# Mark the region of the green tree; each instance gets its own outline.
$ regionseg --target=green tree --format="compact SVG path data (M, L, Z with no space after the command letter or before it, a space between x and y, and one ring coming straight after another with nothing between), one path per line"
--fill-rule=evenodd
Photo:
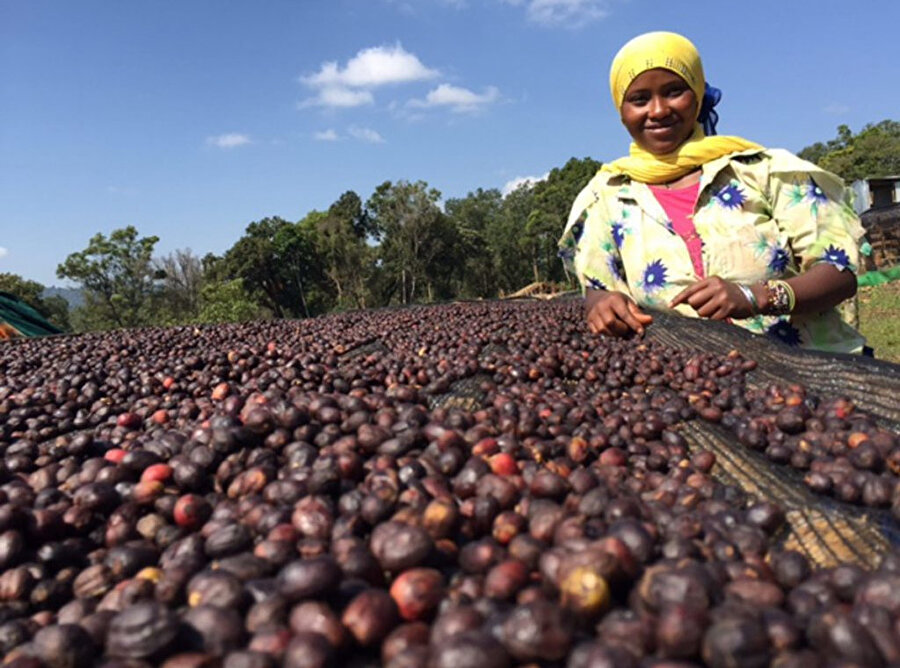
M414 183L400 181L395 184L387 181L377 187L366 206L372 221L372 230L375 238L381 242L379 251L385 288L382 298L388 303L396 293L401 304L409 304L418 301L431 301L445 294L452 268L446 260L453 244L452 228L439 208L440 192L421 181Z
M455 266L459 268L459 295L466 297L494 297L498 295L500 266L490 246L490 231L501 215L503 206L503 197L498 189L484 190L480 188L473 193L471 192L464 198L448 200L445 205L446 214L450 222L455 228L458 239L454 254L456 258Z
M512 293L528 284L532 276L532 264L529 249L530 244L524 233L529 215L533 207L533 198L534 184L524 183L504 197L501 214L488 228L486 234L493 258L494 264L497 269L498 289L505 294Z
M317 218L313 223L316 250L321 262L324 275L329 282L337 306L341 308L349 306L365 309L368 298L368 286L373 268L374 253L367 243L367 237L374 232L371 221L358 195L352 191L347 191L330 207L326 215Z
M159 237L153 236L139 238L137 229L132 226L115 230L107 237L100 232L91 238L86 249L69 255L57 269L57 277L72 280L80 285L85 297L85 305L79 309L78 318L83 327L92 328L130 327L151 323L152 317L149 307L154 296L156 275L152 260L152 254Z
M8 273L0 273L0 290L14 295L28 304L52 323L63 330L70 330L68 301L59 296L44 296L45 286L38 282L24 278L16 274Z
M307 317L323 310L327 303L319 291L317 300L311 303L310 298L315 283L321 281L321 271L313 241L311 224L304 225L291 223L278 217L271 217L249 224L245 233L224 255L221 269L224 276L231 279L239 278L250 295L273 313L277 317ZM324 214L313 211L306 217L308 221Z
M824 144L817 143L805 148L798 153L800 157L809 160L838 175L848 183L861 179L890 176L900 174L900 121L885 120L875 124L867 124L859 133L854 135L846 124L838 127L838 137Z
M192 321L199 314L201 293L205 283L204 266L202 260L188 249L174 251L168 255L154 261L154 266L159 282L154 309L158 322L178 324Z
M848 125L842 124L837 127L837 137L824 143L818 142L801 150L798 154L801 158L817 164L828 154L846 148L852 138L852 133Z
M253 300L244 288L240 279L221 281L211 281L204 284L200 291L199 308L194 321L200 323L242 322L270 317L270 313Z

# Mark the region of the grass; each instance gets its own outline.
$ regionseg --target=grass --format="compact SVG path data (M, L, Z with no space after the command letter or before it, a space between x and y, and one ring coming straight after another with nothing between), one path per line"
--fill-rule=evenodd
M876 358L900 364L900 280L873 287L859 287L859 304L860 330L868 341L868 345L874 348Z

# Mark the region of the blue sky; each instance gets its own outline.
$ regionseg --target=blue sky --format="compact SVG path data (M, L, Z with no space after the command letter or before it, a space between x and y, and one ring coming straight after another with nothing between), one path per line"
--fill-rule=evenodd
M609 98L607 71L613 54L632 36L650 30L674 30L691 37L701 52L709 81L724 91L718 131L797 151L811 142L833 138L841 122L858 131L865 123L900 117L900 49L897 36L900 6L896 1L779 0L666 2L647 0L0 0L0 272L13 272L48 285L61 284L54 271L67 254L84 248L91 235L132 224L144 235L159 235L158 253L189 247L197 254L226 251L252 221L275 215L295 221L353 189L365 201L383 180L423 180L450 199L478 188L502 188L522 177L539 177L574 156L610 160L627 151L628 139Z

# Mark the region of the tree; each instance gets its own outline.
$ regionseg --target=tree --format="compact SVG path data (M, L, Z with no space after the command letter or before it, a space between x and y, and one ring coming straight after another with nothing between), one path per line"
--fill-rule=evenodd
M387 181L377 187L366 206L372 221L372 229L376 239L381 241L380 257L387 280L387 291L383 296L387 302L398 291L400 304L409 304L419 300L431 301L444 292L444 285L447 281L446 271L451 269L445 261L441 267L440 259L446 256L451 244L451 229L437 204L440 199L440 192L421 181L414 183L400 181L395 184Z
M455 264L459 270L459 293L466 297L497 297L500 266L499 259L492 251L490 244L490 230L502 213L503 201L500 191L496 189L484 190L480 188L475 193L470 192L465 198L447 200L445 208L449 221L455 228L458 241L454 254L457 258Z
M852 133L848 125L842 124L837 127L838 135L836 139L830 140L825 143L818 142L800 151L798 155L803 159L818 164L823 157L832 152L846 148L852 138Z
M486 234L497 271L498 289L504 293L511 293L523 287L531 280L532 272L531 256L528 250L529 244L524 233L528 217L533 207L533 197L534 185L527 181L508 194L503 201L501 214L488 228Z
M353 306L360 308L366 307L368 294L367 286L372 272L373 252L367 244L367 237L374 232L371 220L356 192L347 191L330 207L326 215L316 219L313 224L316 250L322 264L324 275L330 283L337 307Z
M203 261L188 249L175 251L154 261L154 267L160 282L157 293L157 302L155 310L160 318L175 324L189 321L197 316L200 308L201 291L205 281Z
M266 218L248 225L246 232L224 255L222 269L223 276L231 279L240 278L246 291L278 317L307 317L325 309L325 300L320 298L312 304L309 299L314 283L321 281L321 271L315 252L309 221L324 214L312 211L307 217L307 224L303 225L291 223L278 217Z
M270 315L244 291L241 279L227 281L212 281L203 285L200 292L199 309L194 321L200 323L242 322L264 318Z
M57 277L73 280L81 286L85 296L85 306L80 309L79 318L83 325L93 328L129 327L151 323L150 303L155 293L155 272L152 261L153 248L159 239L155 236L139 238L137 229L133 225L113 231L108 238L100 232L91 238L86 249L69 255L57 269Z
M875 124L868 124L855 136L845 124L838 127L838 137L824 144L817 143L805 148L799 153L800 157L809 160L838 175L848 183L861 179L891 176L900 174L900 121L885 120Z
M70 329L68 301L59 296L44 297L45 286L38 282L24 278L16 274L8 273L0 273L0 290L14 295L28 304L44 317L61 329L66 330Z

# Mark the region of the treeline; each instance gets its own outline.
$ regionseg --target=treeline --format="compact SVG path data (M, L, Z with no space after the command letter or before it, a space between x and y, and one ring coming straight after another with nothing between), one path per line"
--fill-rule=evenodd
M572 285L557 257L557 242L576 194L601 166L595 159L572 159L539 182L522 185L504 197L498 189L479 189L462 198L441 201L441 193L424 182L385 181L364 202L356 192L346 191L325 211L312 211L297 222L271 216L248 224L244 234L222 256L179 250L163 257L154 254L158 236L143 236L133 225L91 238L85 249L70 254L57 269L57 276L79 285L85 303L64 315L55 301L37 299L44 287L32 281L27 300L56 324L77 331L124 327L238 321L267 317L284 318L309 317L336 310L435 302L461 298L492 298L508 294L534 282ZM21 290L5 288L0 274L0 288L21 295ZM5 274L8 285L22 278Z
M862 179L893 176L900 175L900 121L885 120L878 123L870 123L864 126L859 133L854 134L847 125L839 125L835 138L824 143L818 142L801 150L798 155L838 175L847 183Z

